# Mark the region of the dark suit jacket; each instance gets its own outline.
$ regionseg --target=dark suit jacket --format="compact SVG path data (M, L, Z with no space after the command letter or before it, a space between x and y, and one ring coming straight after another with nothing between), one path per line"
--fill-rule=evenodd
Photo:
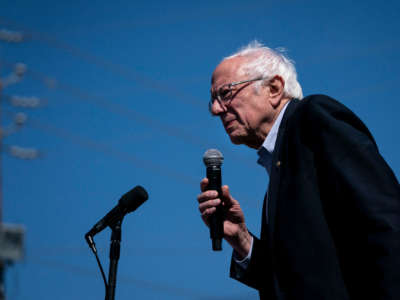
M232 260L231 277L259 290L261 299L299 299L312 300L369 299L373 300L384 299L400 300L400 188L394 174L379 153L374 140L367 128L350 110L331 98L321 95L313 95L300 100L291 100L281 123L273 157L268 197L268 225L263 219L260 239L254 238L252 254L248 268L244 271Z

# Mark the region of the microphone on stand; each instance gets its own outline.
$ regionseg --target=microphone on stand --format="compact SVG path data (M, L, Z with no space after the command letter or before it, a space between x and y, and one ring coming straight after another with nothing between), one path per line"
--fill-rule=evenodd
M206 172L209 183L206 190L215 190L218 192L218 196L221 200L222 192L221 188L222 184L221 175L221 166L223 162L223 156L219 150L215 149L210 149L205 152L203 159L206 168ZM222 251L222 241L224 233L223 228L223 210L222 203L216 207L216 212L212 215L211 215L209 220L210 236L212 240L212 249L215 251Z
M95 256L103 278L106 290L106 300L115 300L116 279L118 262L120 255L121 231L121 227L122 221L125 215L135 210L148 199L148 194L144 188L140 186L136 186L121 197L117 205L110 211L85 234L85 238L88 244ZM108 283L98 256L93 237L107 227L110 227L112 232L111 236L110 253L109 257L110 259Z
M112 226L118 221L122 220L122 219L126 214L134 211L148 199L148 194L144 188L140 186L136 186L131 190L124 194L120 199L117 205L110 211L99 221L85 234L85 238L90 247L94 252L96 251L93 239L94 235L100 232L108 226Z

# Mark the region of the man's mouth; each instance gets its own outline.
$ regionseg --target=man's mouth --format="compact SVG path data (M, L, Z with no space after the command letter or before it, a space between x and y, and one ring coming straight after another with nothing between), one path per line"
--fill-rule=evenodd
M226 130L227 129L233 125L234 121L236 121L236 119L234 119L224 122L224 126Z

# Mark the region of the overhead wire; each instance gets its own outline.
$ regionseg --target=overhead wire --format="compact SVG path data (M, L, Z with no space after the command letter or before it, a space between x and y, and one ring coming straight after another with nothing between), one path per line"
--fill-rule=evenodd
M39 80L47 85L49 84L54 88L59 88L70 93L78 98L98 105L110 111L147 125L152 128L171 136L176 137L195 145L204 147L207 142L198 137L196 138L187 134L182 130L175 127L170 127L153 119L143 115L131 109L109 101L103 97L96 95L92 95L78 88L70 86L52 78L46 76L28 67L27 75L31 75L34 79ZM30 118L27 123L38 129L70 141L76 144L104 153L109 154L123 161L129 161L142 168L174 179L179 182L184 182L198 187L198 179L175 171L169 168L167 169L148 160L140 159L136 156L113 148L105 144L99 143L89 139L81 137L64 129L59 128L51 124L47 124L38 120ZM238 161L245 163L246 158L235 153L231 153L234 157L241 158ZM14 64L4 60L0 61L9 66ZM226 152L231 151L222 147L220 148ZM241 200L250 199L250 197L242 197ZM12 112L9 109L8 114Z
M76 134L70 131L39 120L31 117L27 119L25 126L29 126L30 125L35 128L50 134L69 141L73 143L98 152L112 156L122 161L133 163L137 166L144 169L149 172L153 172L174 180L180 183L185 183L194 186L198 189L199 183L199 179L185 173L183 173L171 168L157 164L152 161L140 158L130 153L122 151L106 144L98 142ZM252 197L250 197L237 192L237 196L245 203L252 206L258 207L261 205L257 202L249 201ZM13 111L3 108L3 113L11 117L14 113Z
M221 20L221 17L232 17L234 13L239 13L242 15L247 13L253 17L255 12L263 12L261 11L255 11L253 6L243 2L241 3L235 3L235 5L223 5L223 7L214 7L210 11L209 6L201 6L191 10L184 13L178 10L174 9L174 14L170 13L166 14L162 10L162 14L158 15L154 18L150 18L142 15L142 19L138 19L132 20L131 17L128 21L118 18L118 22L106 23L103 19L99 24L94 24L95 20L91 20L90 25L103 26L104 28L116 30L120 30L120 28L129 29L137 29L145 27L156 27L172 25L192 23L198 23L202 24L208 20ZM203 8L203 11L198 10Z
M182 101L186 104L191 103L198 107L204 109L205 105L203 101L192 96L184 93L180 90L144 75L134 70L123 65L114 63L78 48L48 34L41 32L29 30L16 22L2 16L0 16L0 23L21 28L28 38L37 39L57 48L65 50L75 56L93 64L100 66L106 70L119 75L125 78L139 82L152 89L171 96ZM29 68L28 72L48 86L52 84L56 88L58 85L62 90L67 91L80 98L87 101L94 102L110 111L141 122L159 131L160 130L170 136L177 137L194 145L204 147L213 143L198 136L191 135L185 132L180 128L174 127L155 120L130 108L125 107L109 101L102 97L92 95L76 87L71 86L45 76L36 71L36 73ZM248 158L224 147L222 149L224 153L230 153L241 161L245 161L249 162Z
M199 256L199 251L203 251L203 247L187 245L177 247L167 246L149 247L145 247L142 245L139 249L135 247L124 246L124 256L129 257L140 255L141 256L159 257L160 256L180 256L178 257L187 256ZM87 255L88 251L89 251L87 246L64 246L60 245L54 246L39 246L35 245L35 247L30 247L31 253L41 253L45 252L48 257L63 255L68 256L74 256ZM104 242L100 243L96 243L98 249L107 247L109 243Z
M102 96L92 94L79 88L62 82L58 80L43 74L29 67L25 74L42 83L49 88L58 89L67 93L73 96L72 100L76 100L75 97L103 108L108 111L145 125L168 136L180 139L187 143L195 146L199 146L204 148L213 143L212 142L200 137L199 135L194 136L184 131L182 127L176 127L157 120L126 106L113 102ZM225 147L219 146L224 153L227 153L239 159L237 161L247 165L250 161L250 159L233 151ZM13 65L12 63L6 60L0 58L0 63L2 63L9 67Z
M121 273L118 273L118 282L122 284L132 284L138 287L157 292L162 293L167 293L171 295L179 297L183 297L186 299L193 299L196 297L202 297L206 298L210 296L209 294L205 293L201 290L197 290L183 287L172 286L168 284L147 280L135 278L133 276ZM87 268L80 266L78 266L68 263L44 259L40 257L29 257L30 263L38 264L42 266L46 266L52 268L60 269L84 276L98 276L98 272L92 269Z
M162 123L137 112L107 100L101 97L92 95L75 87L60 82L43 75L30 69L29 72L34 79L38 79L44 83L68 92L79 98L96 104L112 112L135 120L145 124L154 129L160 130L170 136L177 137L197 146L203 146L210 143L198 137L194 137L179 129ZM57 48L62 49L86 61L102 67L107 70L126 78L139 82L152 89L183 99L186 104L188 99L194 100L194 98L182 93L178 90L147 77L137 72L122 65L115 64L104 59L93 55L53 37L47 34L36 32L30 30L22 29L28 33L28 37L41 40ZM55 127L48 124L44 125L40 123L36 122L35 126L52 133L74 141L75 143L111 154L120 158L123 157L137 164L142 164L143 160L126 153L122 153L108 147L92 141L86 140ZM0 16L0 22L16 26L20 26ZM235 156L240 156L240 161L248 159L236 153L231 153ZM161 174L158 166L153 165L152 169ZM196 100L191 102L199 106L201 102ZM179 175L174 175L175 178L183 178ZM170 178L172 173L168 171ZM150 166L146 163L146 168ZM224 150L226 152L231 150Z
M184 297L184 299L201 300L209 299L210 300L247 299L255 293L244 293L226 296L212 295L203 291L208 289L200 290L178 286L173 286L169 284L147 280L139 279L127 274L118 274L118 282L122 284L132 284L138 287L153 291L159 293L166 293L172 296L179 297ZM41 257L30 257L29 259L32 263L37 264L51 268L59 269L83 276L97 276L97 272L93 269L87 268L80 266L72 265L68 263L45 259Z
M189 103L195 103L197 107L205 108L205 102L183 93L181 91L170 86L145 76L125 66L113 63L102 58L95 56L69 44L46 34L26 29L22 29L28 37L35 37L48 43L53 46L63 49L80 58L100 66L107 70L132 80L138 81L146 86L163 93L169 94L180 99L185 103L188 103L187 100L193 100ZM150 118L130 108L124 107L98 96L90 95L86 92L79 89L52 79L30 69L29 67L29 73L35 78L43 82L48 86L52 84L55 88L58 87L63 90L69 92L83 100L94 102L110 111L141 122L151 127L173 136L178 137L192 144L203 147L211 143L198 136L195 137L186 133L181 129L165 124ZM0 16L0 23L16 26L21 26L12 21ZM7 63L4 59L3 62Z
M132 81L137 82L148 88L163 94L168 94L175 99L177 99L186 104L191 104L198 108L205 108L205 102L189 94L183 93L181 89L177 89L170 85L144 75L139 72L120 64L115 63L71 45L46 33L35 31L24 28L19 24L2 16L0 18L0 23L21 28L25 35L28 39L39 40L48 44L56 48L61 49L83 60L96 65L112 73Z
M114 148L109 145L97 142L88 138L84 138L65 129L60 128L53 125L30 117L26 122L26 124L50 134L70 141L81 146L101 152L112 156L124 161L130 162L142 168L179 181L180 182L184 182L188 184L198 186L198 180L188 174L184 174L165 166L162 166L144 158L140 158L132 154ZM3 109L3 113L10 115L14 113L11 110Z

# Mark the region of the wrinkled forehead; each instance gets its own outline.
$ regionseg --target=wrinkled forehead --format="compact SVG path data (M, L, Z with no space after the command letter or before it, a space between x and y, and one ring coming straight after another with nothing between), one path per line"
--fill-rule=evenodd
M240 77L245 75L240 72L241 67L244 63L248 61L248 59L244 57L233 57L235 58L226 59L221 62L216 68L213 73L211 79L211 85L216 86L227 83L240 80Z

